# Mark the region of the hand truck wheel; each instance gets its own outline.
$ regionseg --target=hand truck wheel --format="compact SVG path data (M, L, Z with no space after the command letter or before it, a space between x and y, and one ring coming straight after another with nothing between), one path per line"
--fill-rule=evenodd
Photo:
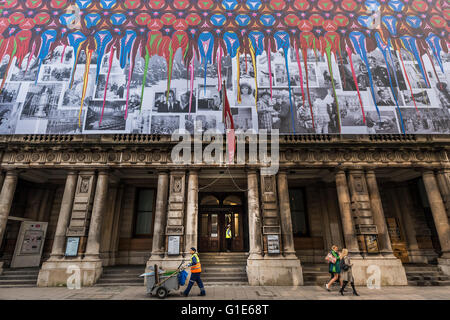
M167 296L168 292L166 288L164 287L159 287L156 292L156 296L157 294L158 298L163 299Z

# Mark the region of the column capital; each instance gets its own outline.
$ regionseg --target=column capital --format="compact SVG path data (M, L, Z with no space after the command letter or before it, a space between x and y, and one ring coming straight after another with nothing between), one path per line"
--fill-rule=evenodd
M375 170L371 168L371 169L366 170L366 175L375 176L376 176L375 171Z
M98 171L98 175L109 175L111 174L111 170L109 169L99 169Z
M67 176L74 175L78 175L78 171L76 170L68 170L67 172Z
M5 172L6 170L5 175L8 176L18 176L19 172L19 170L15 168L11 168L13 169L6 169Z
M421 169L421 172L423 176L428 175L432 175L434 176L435 174L433 169L430 169L425 168Z

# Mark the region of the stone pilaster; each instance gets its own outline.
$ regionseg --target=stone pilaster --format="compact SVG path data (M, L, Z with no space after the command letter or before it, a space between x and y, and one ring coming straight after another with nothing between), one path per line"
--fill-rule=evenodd
M102 220L107 203L109 173L105 170L98 173L98 180L94 172L83 172L79 174L72 209L72 214L66 235L85 239L86 233L89 229L87 241L86 250L83 248L81 239L77 257L51 258L43 264L39 273L37 284L39 286L55 286L68 285L72 274L79 274L80 278L81 286L91 286L97 282L102 272L102 261L99 256ZM94 202L91 215L91 207L92 197Z
M66 236L75 237L80 237L79 254L85 253L89 224L91 216L97 177L95 171L80 171L78 177L77 185L74 198L69 226L66 233Z
M260 175L261 182L262 224L260 214L258 184L258 176L256 171L248 171L248 192L250 253L247 263L247 274L250 285L278 285L295 286L303 284L303 278L301 265L299 260L296 256L293 244L291 219L290 213L288 187L286 173L282 173L278 179L282 181L277 190L277 181L276 176L270 175ZM278 236L280 253L270 253L268 249L268 238L271 236ZM280 214L278 211L278 199L277 194L280 194ZM263 234L261 234L261 228L262 226ZM280 226L280 219L282 222Z
M185 255L189 255L190 248L193 247L197 248L197 240L198 218L198 190L199 192L198 183L198 170L190 170L188 180L187 200L186 215L186 222L185 245Z
M292 256L296 257L294 244L292 224L289 193L287 174L286 171L280 171L277 176L278 184L278 192L280 207L279 205L280 211L281 229L283 248L283 252L285 256Z
M277 197L276 176L272 175L266 175L260 174L261 196L261 201L262 207L261 207L263 235L263 251L265 255L268 254L268 246L267 235L274 235L278 236L281 245L281 234L280 219L278 215L278 201ZM280 247L280 255L282 251Z
M167 216L165 232L165 255L160 267L168 269L175 269L183 260L184 238L185 233L184 220L186 197L186 176L185 171L171 171L170 176L169 193L167 211ZM179 237L179 255L170 255L168 251L169 243L169 237Z
M252 170L248 172L247 176L248 194L247 192L248 200L248 208L249 230L249 244L250 248L249 253L249 259L254 257L257 258L262 256L262 242L261 235L262 223L260 214L259 197L258 182L258 178L256 170Z
M428 201L430 205L436 230L438 235L442 253L438 261L441 268L446 274L450 274L450 229L449 222L439 188L433 171L424 171L422 176L426 192L428 197Z

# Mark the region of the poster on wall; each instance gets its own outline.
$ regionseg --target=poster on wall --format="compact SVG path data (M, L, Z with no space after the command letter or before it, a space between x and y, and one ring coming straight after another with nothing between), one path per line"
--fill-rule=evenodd
M0 134L90 134L125 133L169 135L177 131L193 133L193 121L202 121L202 131L212 130L224 133L222 90L224 80L237 130L278 130L282 134L450 134L450 66L448 18L449 3L441 0L390 1L382 4L371 0L365 2L321 0L271 1L250 0L246 1L128 1L122 0L100 1L51 1L35 0L31 11L16 1L5 2L0 47ZM375 12L384 18L379 21L371 17Z

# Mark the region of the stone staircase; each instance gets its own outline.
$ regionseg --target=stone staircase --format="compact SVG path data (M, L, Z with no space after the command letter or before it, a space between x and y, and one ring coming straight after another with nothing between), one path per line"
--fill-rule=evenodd
M224 252L218 253L199 253L199 257L202 265L202 280L206 286L223 285L248 285L248 281L246 269L248 253L240 253L232 252L228 253Z
M450 276L444 275L437 265L425 264L404 264L408 282L408 285L415 286L450 286Z
M145 272L145 265L121 265L115 266L104 267L102 274L100 278L94 286L144 286L144 278L138 276Z
M9 268L3 269L2 275L0 275L0 288L21 287L36 287L39 272L39 268L35 267L31 268L19 268L7 269Z
M306 286L316 286L314 285L322 286L330 280L330 275L328 271L328 264L302 264L302 268L304 284Z

